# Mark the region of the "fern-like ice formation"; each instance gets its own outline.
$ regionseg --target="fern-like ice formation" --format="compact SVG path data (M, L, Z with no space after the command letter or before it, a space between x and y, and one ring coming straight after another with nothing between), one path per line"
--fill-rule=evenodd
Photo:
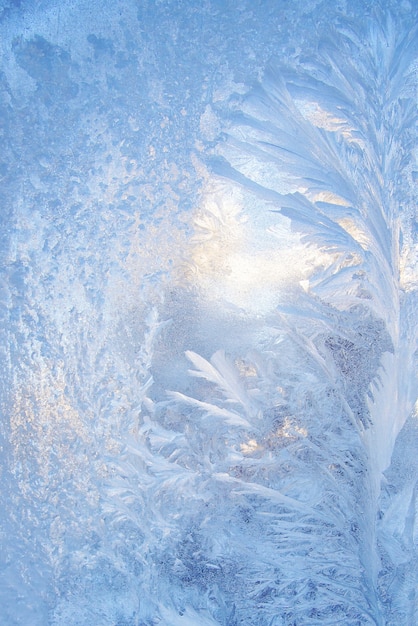
M2 66L0 97L2 149L1 163L1 407L0 622L6 626L360 626L417 625L417 484L415 392L417 298L412 161L416 134L416 10L408 0L363 0L359 2L158 1L25 3L3 0L0 11Z
M416 285L405 283L403 258L408 255L410 225L415 203L410 190L416 107L416 31L381 13L355 29L348 20L331 29L315 52L287 64L274 62L261 83L244 96L236 95L223 110L226 131L209 159L211 171L287 217L305 245L327 255L327 261L309 275L269 319L272 339L251 355L236 355L235 369L219 351L208 361L190 351L187 355L195 368L189 372L195 378L195 399L178 392L170 393L186 425L180 429L194 449L190 469L201 474L203 498L200 521L171 557L177 564L177 580L209 594L205 606L220 624L356 624L413 623L416 616L413 565L417 556L406 556L406 543L392 538L379 514L383 472L388 468L397 435L413 409L415 332L412 312ZM408 566L410 579L390 596L387 572L403 577ZM408 518L415 529L416 489L411 492ZM218 597L235 611L225 618ZM196 599L184 591L185 601L196 607Z

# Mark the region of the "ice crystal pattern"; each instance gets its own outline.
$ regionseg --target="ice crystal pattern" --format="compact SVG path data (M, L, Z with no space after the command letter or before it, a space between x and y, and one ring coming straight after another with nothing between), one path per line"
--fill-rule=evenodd
M1 103L4 124L2 238L2 449L0 622L9 625L60 626L225 626L384 625L417 623L417 543L416 308L413 153L416 136L416 35L406 1L396 14L385 8L344 15L338 8L330 21L281 54L265 41L256 48L256 18L277 25L277 3L239 3L223 20L223 2L188 8L179 2L125 3L111 27L97 14L98 26L71 55L50 33L14 37L6 51ZM223 255L231 240L236 250L250 240L236 198L242 199L264 236L282 246L284 223L305 261L297 281L269 280L271 295L258 307L245 295L225 303L228 288L209 291L232 265ZM240 50L260 64L251 66L253 88L240 81ZM221 61L235 32L237 45L228 58L237 73L235 82ZM325 17L328 4L311 2L299 13ZM4 3L0 16L11 24L20 3ZM205 59L198 59L199 44L207 46ZM282 23L294 13L280 8ZM269 272L280 257L272 255Z

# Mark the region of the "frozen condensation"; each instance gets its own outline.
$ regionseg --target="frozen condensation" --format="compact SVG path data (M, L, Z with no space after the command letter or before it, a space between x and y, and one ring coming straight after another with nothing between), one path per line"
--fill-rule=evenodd
M418 624L417 484L417 289L416 166L417 8L413 2L242 0L50 0L0 1L0 259L1 404L0 619L1 626L411 626Z

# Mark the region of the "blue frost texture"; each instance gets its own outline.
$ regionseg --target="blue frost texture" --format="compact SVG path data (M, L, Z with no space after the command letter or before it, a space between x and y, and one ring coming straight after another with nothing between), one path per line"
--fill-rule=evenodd
M416 626L418 622L418 418L417 387L418 269L416 212L417 4L409 0L318 1L182 0L0 0L0 354L0 626Z

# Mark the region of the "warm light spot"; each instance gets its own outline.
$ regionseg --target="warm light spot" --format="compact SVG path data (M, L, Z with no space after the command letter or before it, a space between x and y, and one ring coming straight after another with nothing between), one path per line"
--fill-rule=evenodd
M345 219L337 220L338 224L361 245L364 249L368 249L370 245L370 240L365 231L358 226L352 219L348 218L343 218Z
M299 436L306 437L308 433L306 429L302 427L298 426L298 425L291 417L286 417L282 426L275 433L276 437L285 438L290 438L295 439Z
M241 452L245 455L253 454L254 453L263 450L262 446L259 445L255 439L251 439L246 443L242 443L240 446Z
M220 185L217 189L211 188L196 213L194 221L195 230L186 279L198 289L203 301L209 304L227 303L250 315L261 315L273 310L280 300L280 295L286 286L308 280L314 269L329 263L329 257L314 246L307 246L301 243L298 235L291 231L285 218L275 217L277 225L259 223L256 207L249 211L243 209L243 199L233 186Z
M254 365L248 363L241 359L236 359L235 361L235 365L237 368L241 377L256 377L257 375L257 371Z
M348 144L355 145L361 150L365 149L365 143L359 134L357 129L349 123L347 119L341 118L336 116L322 107L318 102L294 99L294 102L302 116L314 126L325 130L329 132L337 132Z
M326 191L315 194L309 195L308 193L306 194L312 202L323 202L333 204L340 206L349 206L349 203L345 199L338 195L332 192L324 192Z

